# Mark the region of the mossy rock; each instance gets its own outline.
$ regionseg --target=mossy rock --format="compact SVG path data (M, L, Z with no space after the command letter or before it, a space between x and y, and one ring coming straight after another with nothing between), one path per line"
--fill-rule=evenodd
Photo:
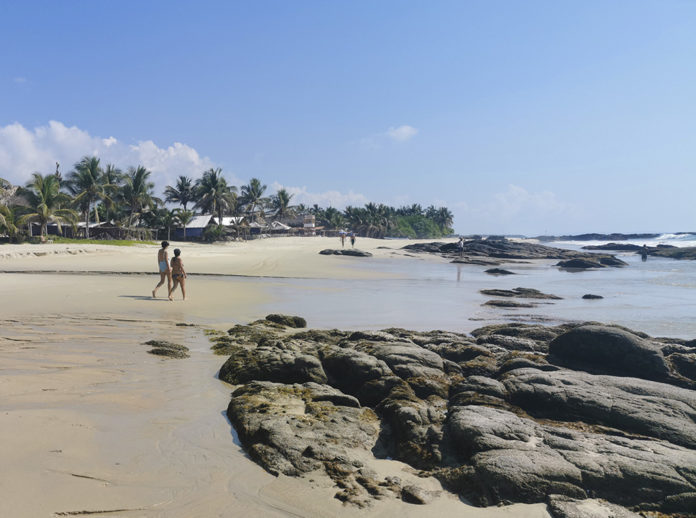
M292 337L295 339L323 344L337 344L349 335L349 332L343 331L336 329L325 330L311 329L312 330L303 331L295 333Z
M188 353L189 349L185 346L167 341L163 340L152 340L145 342L145 345L149 345L153 347L148 353L155 355L172 358L181 359L191 357Z
M278 314L270 314L265 317L265 320L288 327L295 328L307 328L307 323L303 317Z

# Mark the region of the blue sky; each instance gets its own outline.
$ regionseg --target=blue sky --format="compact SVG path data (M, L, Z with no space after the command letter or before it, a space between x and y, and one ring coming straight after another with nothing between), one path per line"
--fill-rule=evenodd
M50 172L58 160L65 171L83 155L94 153L122 167L142 163L152 170L159 192L179 174L197 176L208 167L221 167L230 181L239 184L257 176L272 189L282 185L294 192L296 201L341 207L371 201L392 204L448 205L455 214L455 230L464 233L556 233L696 230L696 1L423 1L73 2L0 2L0 176L20 184L34 171Z

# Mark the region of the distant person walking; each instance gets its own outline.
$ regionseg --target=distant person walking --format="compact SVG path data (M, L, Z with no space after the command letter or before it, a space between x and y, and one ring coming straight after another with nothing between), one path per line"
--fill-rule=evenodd
M355 233L351 231L350 236L351 247L354 248L355 243L356 239Z
M180 256L181 254L180 249L174 249L174 256L171 260L172 275L173 281L173 285L169 291L169 300L173 300L172 294L180 285L183 298L183 300L186 300L185 282L186 274L183 262Z
M160 277L160 282L156 286L152 292L152 297L156 299L156 292L167 280L168 290L170 292L172 283L171 270L169 266L169 262L167 250L169 243L168 241L162 241L161 248L158 252L157 258Z
M641 250L640 250L642 261L647 261L648 253L648 247L644 244Z
M457 242L460 257L463 256L464 250L464 238L462 237L460 237L458 243Z
M341 231L340 233L340 237L342 248L344 248L345 244L345 232Z

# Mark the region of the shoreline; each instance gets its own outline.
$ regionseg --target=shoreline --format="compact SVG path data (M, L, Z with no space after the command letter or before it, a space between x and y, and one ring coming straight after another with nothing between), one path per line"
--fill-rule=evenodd
M155 272L157 246L109 247L89 253L65 253L0 259L0 270L14 268L17 273L0 273L1 309L0 357L2 361L0 439L10 446L0 484L12 490L12 497L0 505L0 514L22 518L123 509L116 516L168 517L248 515L326 517L371 516L403 517L434 516L550 518L545 503L484 508L469 506L445 491L430 504L418 506L391 499L376 501L366 509L346 507L333 497L337 490L331 480L313 473L304 478L274 477L255 464L235 441L236 435L224 413L233 387L216 378L225 357L214 355L203 329L225 330L235 324L245 324L272 312L305 315L304 306L311 299L318 307L309 327L325 329L322 312L333 311L332 299L376 316L388 323L419 322L424 302L415 300L413 280L444 259L426 254L410 257L396 249L384 249L384 240L365 240L361 249L375 253L375 258L320 256L317 251L337 244L332 238L282 238L229 246L173 244L182 248L185 265L196 281L189 286L190 300L170 302L162 296L153 300L148 293L160 277ZM485 276L482 267L462 267L462 283L448 278L452 298L438 301L449 306L461 297L485 300L471 280L477 278L489 288L536 287L534 264L515 264L520 274L508 279ZM397 315L380 308L383 285L373 281L395 281L404 287L404 302L413 307L413 315ZM146 339L179 340L191 349L191 358L183 360L160 359L146 353ZM373 459L376 471L409 480L413 469L397 461ZM431 491L442 491L435 479L422 482ZM492 322L468 321L465 326L475 328ZM405 267L398 271L390 267L392 257ZM66 271L43 273L46 264ZM595 271L585 278L607 279ZM451 275L460 273L458 265L451 265ZM343 319L356 321L349 310ZM557 293L552 284L544 292ZM44 248L51 245L20 245Z
M319 472L303 479L271 475L249 459L224 413L232 387L216 377L224 357L214 355L200 327L179 327L171 320L117 320L101 314L88 319L77 316L44 316L26 317L20 325L17 321L0 336L0 356L3 366L0 438L6 446L0 483L9 492L0 504L0 514L15 517L109 514L150 518L187 518L191 516L294 516L343 518L351 516L382 517L457 516L496 518L512 517L547 518L544 504L485 508L469 506L447 492L426 507L391 500L378 502L361 511L335 500L333 483ZM147 355L143 340L163 337L189 345L192 358L178 361ZM378 461L380 472L414 478L409 467L398 461ZM433 478L422 482L435 490L442 490Z

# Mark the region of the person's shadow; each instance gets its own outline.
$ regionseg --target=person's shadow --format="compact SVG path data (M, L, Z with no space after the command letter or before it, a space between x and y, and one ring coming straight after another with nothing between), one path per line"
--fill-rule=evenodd
M129 298L137 300L163 301L165 301L169 302L169 301L166 296L164 297L153 298L152 296L134 295L121 295L118 297L123 298Z

